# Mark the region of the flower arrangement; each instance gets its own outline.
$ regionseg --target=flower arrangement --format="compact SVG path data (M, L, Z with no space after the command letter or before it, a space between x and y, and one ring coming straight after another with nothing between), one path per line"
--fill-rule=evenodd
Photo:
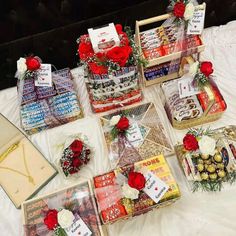
M193 184L193 191L198 191L196 190L201 189L204 191L220 191L222 187L222 182L228 182L233 183L236 179L236 173L234 169L228 167L229 160L229 156L225 155L225 149L224 145L219 145L216 141L214 134L210 129L205 130L201 129L190 129L183 139L183 149L185 156L190 154L190 158L186 158L187 165L190 169L195 180Z
M209 61L204 61L200 63L197 61L190 65L189 73L194 77L194 82L193 80L194 85L196 85L200 88L201 88L206 85L209 84L209 77L214 71L212 63Z
M91 152L90 148L82 141L78 139L75 139L63 152L62 156L60 160L60 165L66 177L78 173L82 166L86 165L90 160L90 156Z
M41 65L41 60L39 57L35 56L28 56L30 57L23 58L21 57L17 62L17 70L16 77L18 77L18 79L25 79L31 77L35 77L33 76L37 75L37 70L40 69Z
M59 210L53 209L49 209L46 214L45 218L44 219L44 223L47 227L47 229L51 231L53 230L55 235L58 236L65 236L67 235L65 231L65 229L70 227L75 219L75 217L72 212L66 209L62 209L58 211Z
M80 37L77 41L78 45L78 54L80 58L81 62L87 65L87 66L93 74L101 75L111 73L115 71L119 71L123 67L133 66L140 63L145 65L146 61L142 59L139 54L139 51L134 41L132 33L129 27L127 27L123 30L122 24L116 24L115 27L120 39L120 45L116 46L105 52L101 52L95 53L93 49L88 35L84 35Z
M178 24L187 22L193 18L194 11L195 7L193 1L191 0L172 0L170 4L169 8L175 18L175 20ZM187 25L186 23L185 25Z

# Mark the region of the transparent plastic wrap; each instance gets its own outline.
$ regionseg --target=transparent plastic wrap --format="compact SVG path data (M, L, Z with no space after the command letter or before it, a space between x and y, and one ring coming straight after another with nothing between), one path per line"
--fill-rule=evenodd
M74 86L71 74L69 68L64 69L55 71L51 73L51 85L43 85L44 78L42 69L38 69L33 71L28 70L23 74L23 78L18 74L18 81L17 85L18 93L18 98L20 107L21 123L22 127L27 134L32 134L40 131L46 129L61 125L77 119L83 117L83 113L80 106L77 95L74 89ZM36 82L40 79L42 81L42 85L38 86Z
M47 225L45 223L45 216L49 210L69 209L75 217L74 223L78 221L86 226L89 230L91 235L101 236L104 235L101 227L99 217L97 212L95 200L93 197L91 189L89 182L83 182L85 183L75 185L59 191L28 201L24 202L22 206L24 217L24 224L25 236L37 235L40 236L51 235L55 235L55 230L49 230ZM70 235L72 234L60 234L58 235ZM78 228L81 226L79 224Z
M60 144L63 146L60 154L60 158L56 160L56 163L55 163L59 170L62 175L66 178L72 178L70 177L78 178L80 170L86 166L89 163L90 159L94 157L94 151L90 144L88 139L86 135L80 134L76 134L78 135L72 135L67 138L64 144Z
M183 144L178 144L175 146L176 154L183 172L186 177L186 181L189 187L193 192L200 191L214 192L219 191L225 186L232 184L236 181L236 133L236 126L227 126L212 130L208 128L209 129L190 129L183 139Z
M161 122L154 104L149 102L126 109L122 109L116 112L100 117L101 122L109 155L110 162L112 167L122 166L146 159L160 154L169 155L173 153L173 148L170 142L166 132ZM119 128L124 130L126 132L119 132Z
M176 182L163 155L159 155L121 168L119 168L107 173L93 178L94 190L101 219L104 224L109 224L121 219L126 219L129 217L135 216L146 213L154 208L168 205L176 201L180 196L180 192ZM158 187L154 186L158 185Z
M128 26L124 30L121 25L117 24L112 31L113 39L117 36L118 41L113 46L110 41L106 43L106 37L109 33L108 28L104 27L95 29L94 31L103 29L103 33L97 38L97 35L94 36L91 32L91 29L88 30L90 33L89 35L83 35L77 40L78 46L78 54L81 62L84 66L85 70L85 75L87 75L86 84L92 109L95 113L108 111L138 102L142 100L142 94L140 84L140 76L138 70L138 63L145 63L140 58L139 51L134 41L132 32ZM96 41L99 40L100 44Z

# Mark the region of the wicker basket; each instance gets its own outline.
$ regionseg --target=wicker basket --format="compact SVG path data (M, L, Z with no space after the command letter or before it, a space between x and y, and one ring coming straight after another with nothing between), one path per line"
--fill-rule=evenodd
M201 41L201 45L198 46L187 50L188 51L180 51L176 52L153 59L149 60L148 59L148 64L146 68L148 68L165 63L170 62L174 60L179 59L184 55L189 54L197 54L201 52L205 49L205 47L202 43L201 37L199 35L199 40ZM152 18L146 19L140 21L136 21L135 38L136 42L140 49L140 53L142 54L141 44L140 33L140 27L143 26L157 22L158 22L166 20L172 16L171 14L166 14L158 16ZM179 73L177 72L176 72L150 80L146 80L144 73L144 68L141 64L140 69L141 75L144 86L149 86L151 85L160 83L179 77Z

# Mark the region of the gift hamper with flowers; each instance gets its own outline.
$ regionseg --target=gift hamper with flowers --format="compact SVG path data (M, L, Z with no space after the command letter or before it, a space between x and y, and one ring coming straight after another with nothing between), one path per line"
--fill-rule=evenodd
M104 112L119 107L132 104L142 100L142 95L139 80L139 76L137 66L140 63L146 63L140 59L139 50L135 44L133 36L129 27L125 27L124 31L121 25L110 24L102 28L88 30L89 34L87 35L83 35L77 40L78 46L78 54L81 62L84 66L88 77L86 83L93 112Z
M179 79L174 80L165 82L161 84L162 95L164 106L168 117L170 121L174 128L179 129L183 129L209 122L215 121L221 117L227 107L226 103L217 85L212 77L213 70L213 66L211 62L207 61L202 62L194 61L192 57L184 57L181 62L180 74L182 75L184 70L184 65L186 64L190 65L187 73ZM192 90L191 95L186 93L186 96L180 96L184 94L183 91L188 89ZM183 81L188 81L184 83Z
M233 184L236 180L236 126L228 126L213 130L209 129L190 129L183 139L183 144L176 145L175 149L180 164L189 183L192 190L196 191L200 190L205 191L220 191L226 183Z
M164 15L159 16L139 21L136 21L136 41L141 53L148 62L145 69L141 64L140 68L142 79L145 86L149 86L154 84L159 83L179 77L179 72L178 74L181 59L183 56L192 55L196 58L205 48L200 35L204 25L205 3L199 6L195 0L171 0L168 9L169 13ZM152 23L160 24L158 27L144 31L140 31L142 27ZM200 21L199 14L202 14L202 18L201 25L195 25L196 20L195 17L199 17L198 21ZM189 30L194 27L199 30Z
M167 155L173 154L173 148L166 131L161 121L155 106L152 102L150 102L137 105L133 105L132 107L120 109L120 110L100 117L102 127L105 139L105 144L108 149L108 154L112 168L116 168L118 166L123 166L155 156L163 153Z
M26 58L20 58L17 62L17 71L16 76L18 79L17 87L18 91L18 96L20 108L21 122L22 127L27 134L32 134L40 131L46 129L70 122L83 117L83 114L75 91L71 74L69 68L53 71L52 73L50 64L42 64L41 59L35 56L30 56Z
M163 155L159 155L154 157L115 169L107 173L94 177L93 180L94 190L100 216L103 224L107 224L112 223L121 219L127 219L128 217L135 216L145 213L153 209L171 204L180 198L180 192L177 184Z
M102 228L97 210L95 201L91 187L90 182L86 182L68 187L64 189L39 197L27 201L22 204L24 231L25 236L37 235L40 236L49 236L54 235L59 236L86 235L103 236L107 233L104 228Z

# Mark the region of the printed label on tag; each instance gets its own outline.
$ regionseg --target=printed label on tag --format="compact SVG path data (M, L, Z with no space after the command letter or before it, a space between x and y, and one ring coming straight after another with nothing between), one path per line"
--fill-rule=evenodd
M166 192L168 191L169 187L169 186L155 175L150 171L149 171L145 173L144 172L144 176L146 180L145 188L143 190L154 202L158 203Z
M37 79L35 81L35 86L50 87L52 86L52 79L51 68L51 64L41 64L41 66L39 70L38 71Z
M190 96L195 95L201 92L199 91L198 87L194 87L192 81L193 83L193 78L191 77L182 77L180 81L178 81L178 86L179 94L180 98L184 98Z
M69 236L88 236L92 235L92 232L90 230L81 218L81 217L77 215L76 218L73 223L70 227L65 229L66 234Z
M137 147L139 146L143 143L143 139L144 140L140 129L138 124L136 123L138 122L134 122L127 131L127 135L126 133L127 138L134 147Z
M204 3L201 5L195 6L195 8L194 12L193 17L188 23L187 34L194 34L198 35L202 34L202 33L204 26L205 14L206 4Z

